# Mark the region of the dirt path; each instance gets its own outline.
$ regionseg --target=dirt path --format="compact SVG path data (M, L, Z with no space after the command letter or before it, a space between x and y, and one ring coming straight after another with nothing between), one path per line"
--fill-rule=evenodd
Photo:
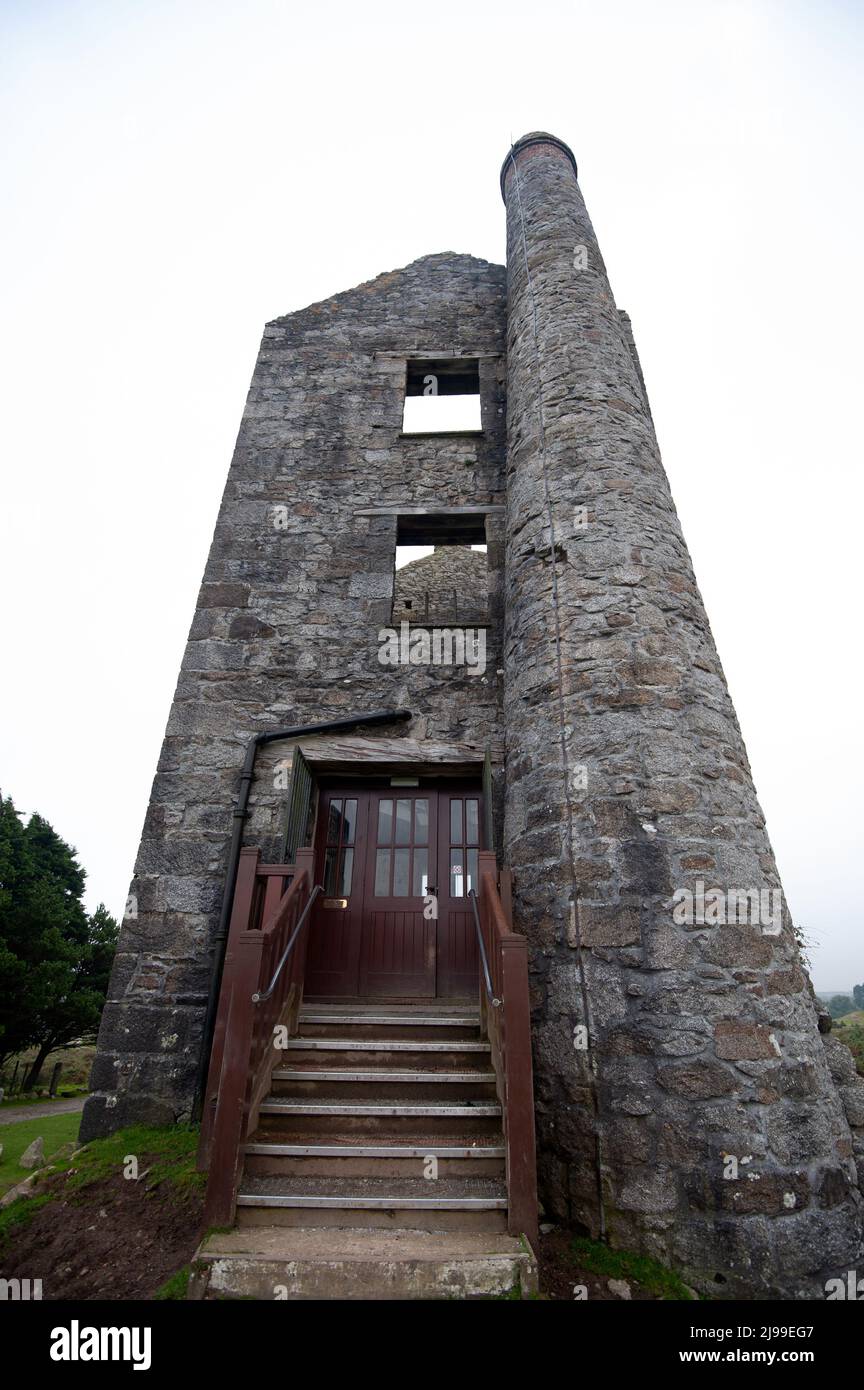
M17 1107L0 1107L0 1125L40 1118L57 1114L71 1113L82 1110L86 1099L84 1096L70 1099L41 1104Z

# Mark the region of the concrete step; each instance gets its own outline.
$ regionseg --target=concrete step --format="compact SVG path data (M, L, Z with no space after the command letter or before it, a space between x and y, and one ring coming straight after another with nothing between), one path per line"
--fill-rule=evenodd
M506 1230L507 1193L502 1182L480 1177L430 1180L419 1177L362 1178L245 1176L237 1202L237 1227L253 1224L305 1226L341 1226L384 1229L455 1230Z
M416 1070L405 1068L386 1069L358 1068L329 1068L311 1065L302 1067L277 1068L272 1075L272 1095L302 1098L316 1098L352 1101L360 1099L390 1101L481 1099L495 1100L495 1073L477 1068L466 1071L449 1071L432 1069Z
M442 1144L431 1138L425 1143L380 1143L377 1139L373 1143L304 1143L255 1141L245 1144L244 1174L251 1176L273 1175L307 1177L425 1177L431 1170L440 1178L473 1176L503 1179L505 1168L505 1148L501 1143Z
M358 1135L406 1137L419 1132L431 1136L442 1134L461 1136L465 1142L501 1132L501 1105L491 1100L454 1099L448 1102L435 1099L385 1101L359 1098L352 1101L271 1096L262 1103L259 1121L261 1132L279 1130L283 1135L298 1130L339 1139Z
M188 1293L190 1299L333 1300L449 1299L529 1297L537 1293L537 1267L529 1248L520 1239L497 1233L432 1233L293 1228L262 1226L208 1236L195 1255Z

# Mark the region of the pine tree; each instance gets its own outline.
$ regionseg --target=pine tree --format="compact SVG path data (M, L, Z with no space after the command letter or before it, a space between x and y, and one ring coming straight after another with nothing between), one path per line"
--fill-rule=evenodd
M82 903L85 875L72 848L61 839L45 819L35 813L24 827L10 797L0 802L0 1061L34 1046L39 1050L26 1084L33 1086L50 1051L95 1032L105 996L118 932L117 924L102 904L89 918Z

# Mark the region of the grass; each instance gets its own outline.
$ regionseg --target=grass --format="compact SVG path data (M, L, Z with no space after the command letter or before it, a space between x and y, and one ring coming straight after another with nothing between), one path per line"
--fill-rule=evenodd
M207 1175L195 1169L198 1130L190 1126L159 1128L136 1126L119 1131L104 1139L93 1141L74 1155L66 1155L51 1167L52 1175L66 1172L65 1193L71 1195L127 1169L130 1159L137 1159L139 1179L149 1191L166 1183L179 1198L205 1190ZM64 1144L75 1141L80 1120L79 1112L19 1122L0 1127L3 1154L0 1160L0 1195L30 1174L19 1166L20 1156L33 1140L41 1134L44 1140L46 1165ZM25 1197L10 1205L9 1212L23 1203L33 1212L53 1197L40 1194L31 1198Z
M30 1172L20 1166L20 1158L28 1146L39 1136L43 1138L46 1164L63 1145L76 1140L81 1117L78 1111L0 1125L0 1142L3 1146L3 1152L0 1158L0 1195L29 1176Z
M583 1237L574 1237L570 1247L575 1263L587 1271L598 1276L625 1280L639 1284L642 1288L664 1300L693 1301L693 1295L678 1276L664 1266L649 1257L622 1251L615 1251L606 1246Z
M179 1197L204 1189L208 1175L195 1170L198 1129L189 1125L164 1128L134 1126L90 1143L73 1155L65 1155L51 1167L51 1177L65 1172L64 1196L79 1193L98 1182L123 1172L133 1158L139 1162L139 1179L149 1191L166 1183ZM40 1133L45 1141L46 1165L64 1144L76 1139L81 1114L73 1113L0 1126L0 1140L3 1144L3 1154L0 1160L0 1195L30 1174L18 1164L21 1154ZM59 1198L55 1191L22 1196L0 1213L0 1248L9 1235L24 1228L41 1207ZM185 1297L185 1293L160 1292L158 1296L166 1298ZM188 1273L181 1270L172 1279L188 1279ZM170 1279L163 1288L167 1290L172 1283Z
M153 1296L155 1300L171 1300L186 1301L189 1281L191 1274L191 1265L186 1265L169 1278L156 1292Z
M206 1184L206 1174L197 1171L195 1165L198 1137L197 1128L190 1126L160 1128L133 1126L88 1144L76 1157L74 1166L67 1174L67 1187L73 1191L82 1189L127 1169L132 1158L138 1162L138 1176L149 1190L167 1182L181 1195L202 1190Z
M0 1213L0 1255L28 1250L28 1241L38 1243L62 1208L66 1228L73 1232L76 1251L86 1266L89 1236L97 1211L102 1217L116 1213L120 1227L123 1223L121 1208L126 1208L123 1176L136 1179L137 1198L144 1198L166 1235L168 1245L151 1234L146 1274L135 1266L134 1242L121 1238L117 1260L117 1276L122 1286L140 1289L142 1277L150 1281L143 1296L175 1301L186 1300L191 1269L188 1264L172 1271L173 1262L191 1258L196 1245L202 1193L207 1175L196 1171L198 1128L187 1126L158 1127L134 1126L88 1144L71 1155L65 1154L49 1165L30 1195L21 1196ZM45 1125L44 1119L4 1127L7 1133ZM148 1218L139 1201L133 1207L132 1223ZM104 1259L101 1255L99 1297L105 1296ZM46 1208L46 1216L31 1234L26 1227ZM50 1120L79 1122L78 1114ZM102 1249L97 1236L94 1248ZM165 1281L152 1292L159 1279Z

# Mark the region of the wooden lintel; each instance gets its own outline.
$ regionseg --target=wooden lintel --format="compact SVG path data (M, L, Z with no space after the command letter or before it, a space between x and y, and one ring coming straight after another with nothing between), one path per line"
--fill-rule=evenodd
M298 743L306 760L320 771L325 766L344 766L349 764L382 765L391 768L395 765L425 766L431 769L440 770L482 765L486 747L464 744L448 744L431 741L393 738L333 737L321 736L301 739ZM500 763L503 759L503 748L490 749L492 761Z

